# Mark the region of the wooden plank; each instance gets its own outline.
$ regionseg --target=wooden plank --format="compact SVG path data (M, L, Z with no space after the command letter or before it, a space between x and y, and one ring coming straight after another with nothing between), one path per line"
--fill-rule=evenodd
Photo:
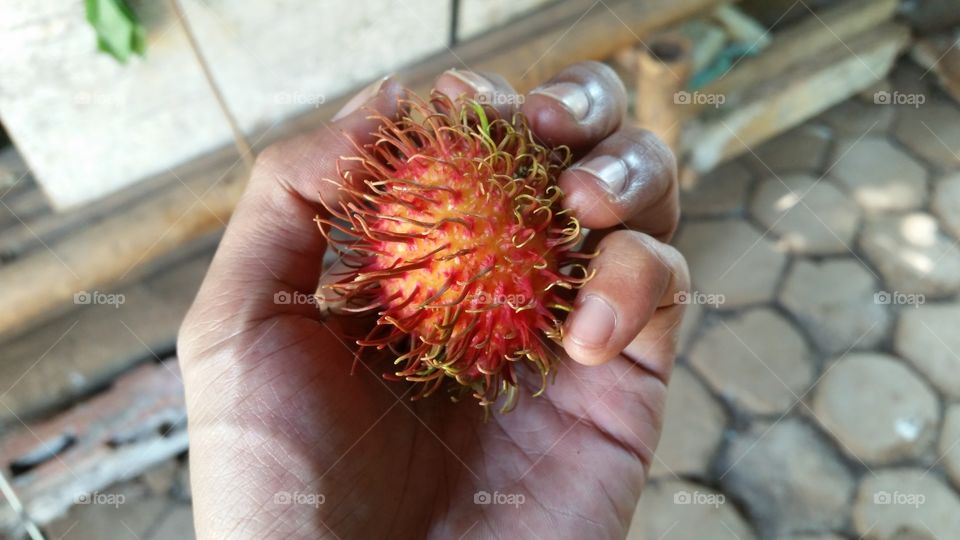
M735 6L729 5L722 5L712 12L712 18L723 26L734 42L749 43L758 50L762 50L769 46L771 39L768 29Z
M3 405L0 409L0 432L22 420L28 420L66 406L102 387L119 374L138 364L173 352L178 328L197 291L209 265L213 242L207 241L182 253L178 249L177 256L136 283L108 291L89 291L78 300L90 302L74 306L70 311L36 328L1 343L0 390Z
M899 53L909 41L909 30L904 26L893 23L887 24L849 40L849 48L839 48L808 63L798 66L783 76L756 87L745 93L739 106L718 118L708 120L704 125L694 127L684 140L689 165L697 172L707 172L722 161L748 151L752 147L792 127L864 89L886 75Z
M246 184L245 172L238 167L235 151L218 152L174 170L176 181L169 181L170 174L159 175L155 182L168 181L165 187L131 205L123 211L104 216L102 220L8 265L0 267L0 283L17 285L0 287L0 334L14 332L53 309L70 303L75 292L101 288L130 276L139 265L173 250L187 242L222 228ZM419 91L429 88L432 80L446 68L467 66L501 73L522 90L528 89L571 62L589 59L603 59L642 36L717 4L715 0L652 0L641 3L625 0L600 4L587 0L577 0L550 6L534 16L520 19L497 31L430 58L400 73L400 78ZM259 132L250 138L260 147L279 138L323 125L346 99L335 99L275 128Z
M725 97L725 107L730 108L736 107L739 100L738 93L764 80L769 80L784 74L796 63L815 58L827 52L839 49L846 50L844 42L868 29L873 28L892 17L898 0L848 0L815 15L810 13L800 22L780 32L776 32L769 46L759 55L741 61L729 72L699 91L705 94ZM685 110L688 117L694 116L707 105L702 103L693 103Z
M117 281L123 281L138 277L139 267L174 250L188 242L223 228L245 184L246 173L231 147L228 151L210 156L175 171L177 177L185 180L167 184L126 207L123 212L113 212L57 241L43 246L0 268L0 283L11 284L0 287L0 303L7 301L22 307L16 311L30 319L46 312L47 317L61 313L72 304L74 293L85 290L103 289ZM24 329L26 320L18 320L16 315L0 314L0 335L9 335L15 329Z

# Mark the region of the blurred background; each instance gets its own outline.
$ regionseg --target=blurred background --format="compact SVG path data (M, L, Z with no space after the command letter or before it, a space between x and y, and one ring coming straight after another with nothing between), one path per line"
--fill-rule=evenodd
M694 286L676 299L688 305L660 449L629 534L632 539L960 539L960 44L960 0L565 0L244 1L204 0L0 0L0 439L0 537L161 540L193 537L183 396L175 352L175 336L258 151L277 139L323 125L353 91L390 72L423 94L437 75L450 68L499 72L525 92L571 62L603 60L618 70L631 94L630 121L659 133L679 157L683 221L674 242L689 260Z

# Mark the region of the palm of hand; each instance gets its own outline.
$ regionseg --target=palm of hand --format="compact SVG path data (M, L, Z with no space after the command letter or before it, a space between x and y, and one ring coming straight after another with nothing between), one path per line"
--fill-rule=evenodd
M599 367L583 367L562 356L558 379L541 398L522 397L520 406L508 415L492 414L486 422L481 408L471 399L456 404L439 395L411 403L402 393L410 387L382 380L378 372L386 366L358 366L355 375L349 375L353 354L330 324L296 315L269 315L222 346L246 352L234 357L239 365L227 370L237 376L221 379L204 391L236 400L217 400L213 409L190 418L192 435L234 439L226 449L235 470L212 473L244 475L245 492L222 493L224 499L238 499L232 508L256 509L270 517L257 523L258 535L317 537L333 531L346 538L484 536L521 537L558 527L572 537L623 536L655 443L657 410L665 392L662 382L623 357ZM646 416L639 433L617 414L626 406ZM236 515L236 533L247 533L244 515ZM624 388L643 388L643 392L626 394ZM318 361L318 351L326 351L324 361Z

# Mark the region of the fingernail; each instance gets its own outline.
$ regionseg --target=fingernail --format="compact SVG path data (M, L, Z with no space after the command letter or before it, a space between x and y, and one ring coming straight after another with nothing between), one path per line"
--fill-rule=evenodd
M593 349L599 349L605 347L616 326L616 315L612 307L601 297L594 295L589 295L574 309L569 334L571 340L582 347Z
M628 172L627 167L623 160L612 156L598 156L573 166L570 170L580 170L592 175L600 179L602 185L611 195L618 196L622 191L626 183Z
M494 89L494 85L489 80L482 76L470 71L463 71L452 69L445 72L445 73L461 81L472 89L475 96L484 96L492 94Z
M386 76L367 86L352 98L332 117L332 121L336 121L354 112L373 98L379 93L390 76Z
M576 120L581 120L586 117L590 107L590 101L582 86L576 83L560 82L535 89L530 93L542 95L555 99L564 106Z

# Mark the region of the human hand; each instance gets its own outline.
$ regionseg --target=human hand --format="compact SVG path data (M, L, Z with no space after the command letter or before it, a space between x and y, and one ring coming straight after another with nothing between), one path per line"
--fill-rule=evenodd
M578 294L556 362L557 379L540 398L524 396L513 413L485 416L474 400L453 403L439 396L408 402L407 385L382 380L384 366L361 364L352 376L353 351L336 317L322 318L313 304L275 302L275 294L311 296L317 287L325 245L312 220L322 209L316 198L335 203L339 191L321 178L337 178L336 159L353 151L346 134L362 143L371 141L377 122L368 117L371 110L394 117L402 86L387 78L357 95L328 127L273 145L260 155L196 300L181 327L178 345L189 419L191 476L197 538L567 537L582 538L624 537L656 447L682 307L673 303L675 292L687 289L688 273L682 257L666 243L678 222L676 167L670 151L651 134L622 125L626 104L625 90L613 71L599 63L583 63L570 67L521 102L536 134L550 145L570 145L583 167L562 173L563 205L572 209L601 253L589 263L596 275ZM439 76L434 88L453 97L464 93L515 97L493 100L505 112L520 100L502 78L457 70Z

